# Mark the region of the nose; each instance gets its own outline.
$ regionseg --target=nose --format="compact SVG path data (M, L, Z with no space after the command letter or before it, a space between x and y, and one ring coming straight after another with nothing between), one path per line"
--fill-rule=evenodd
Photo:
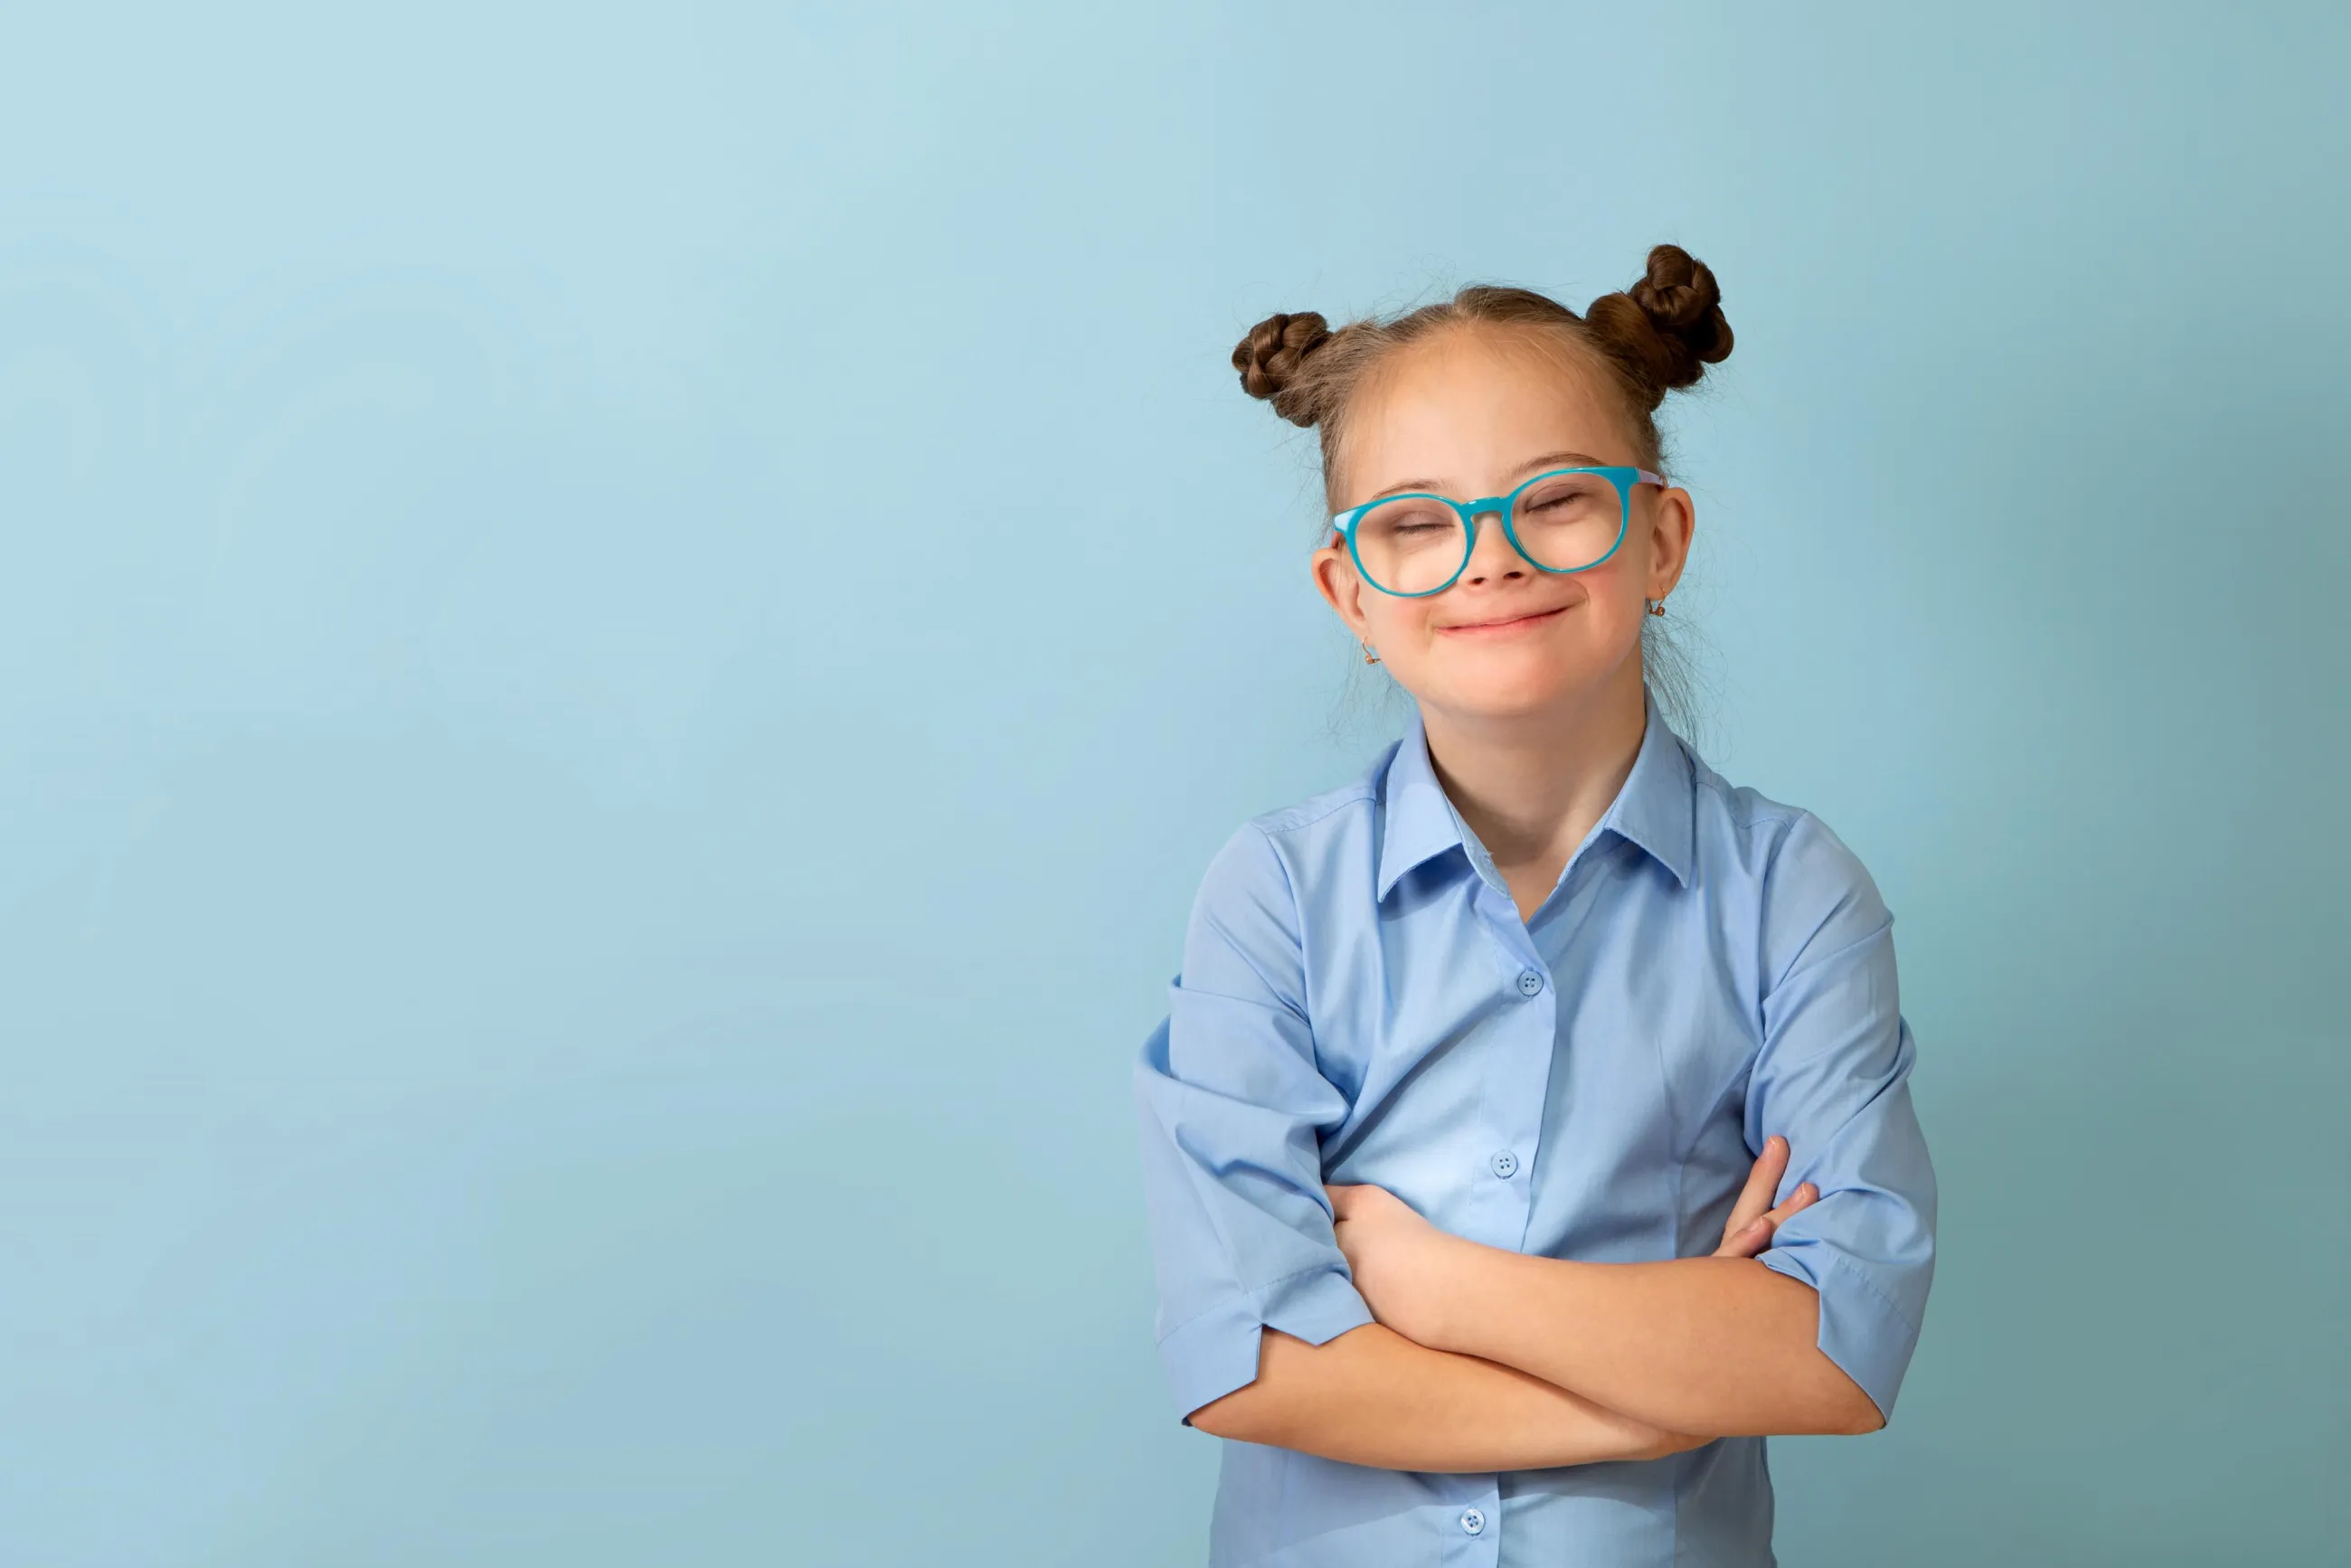
M1505 530L1499 508L1489 508L1472 517L1473 544L1471 555L1461 574L1461 581L1483 583L1530 575L1529 564L1513 546Z

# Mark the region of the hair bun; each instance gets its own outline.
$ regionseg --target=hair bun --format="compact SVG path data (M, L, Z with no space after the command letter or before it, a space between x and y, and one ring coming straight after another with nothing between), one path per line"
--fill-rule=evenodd
M1652 406L1667 391L1695 384L1708 364L1720 361L1731 352L1734 338L1720 307L1720 288L1710 268L1678 246L1668 244L1655 246L1648 255L1645 277L1627 291L1604 296L1592 303L1585 319L1620 361L1653 392Z
M1253 397L1270 401L1277 414L1291 423L1311 428L1321 413L1298 382L1301 361L1333 337L1322 314L1311 312L1277 313L1258 323L1240 341L1230 357L1245 391Z

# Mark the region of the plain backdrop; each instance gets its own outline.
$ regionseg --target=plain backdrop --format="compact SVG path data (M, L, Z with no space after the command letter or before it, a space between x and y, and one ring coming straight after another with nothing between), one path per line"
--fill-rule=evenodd
M1241 820L1350 778L1403 723L1305 576L1317 507L1311 441L1237 390L1230 346L1271 310L1399 308L1479 279L1530 284L1581 308L1672 239L1718 269L1737 351L1669 421L1700 535L1674 616L1703 674L1694 738L1729 778L1814 810L1863 855L1896 913L1918 1105L1943 1184L1940 1266L1922 1342L1886 1431L1773 1442L1782 1561L1830 1565L2315 1563L2341 1547L2351 1385L2351 1009L2346 1009L2346 239L2351 16L2342 6L1050 5L8 6L0 47L0 1564L17 1565L1195 1564L1204 1557L1216 1442L1177 1426L1157 1372L1131 1084L1206 860Z

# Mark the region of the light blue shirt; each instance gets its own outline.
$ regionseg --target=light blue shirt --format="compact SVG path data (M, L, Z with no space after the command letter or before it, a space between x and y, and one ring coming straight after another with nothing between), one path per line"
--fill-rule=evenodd
M1778 1198L1810 1179L1820 1199L1782 1225L1761 1261L1818 1290L1819 1346L1889 1414L1919 1331L1933 1270L1936 1182L1907 1086L1916 1048L1898 1005L1889 915L1859 860L1812 814L1726 783L1666 726L1652 698L1637 758L1618 795L1529 921L1434 776L1419 719L1354 782L1245 823L1214 857L1193 909L1168 1010L1137 1062L1145 1186L1158 1281L1157 1346L1177 1409L1185 1414L1255 1379L1264 1326L1317 1343L1373 1320L1335 1242L1324 1182L1378 1184L1446 1230L1499 1248L1593 1262L1667 1260L1710 1254L1755 1156L1774 1132L1792 1147ZM1769 1565L1773 1510L1764 1437L1734 1436L1669 1458L1490 1474L1402 1473L1228 1439L1211 1531L1213 1568Z

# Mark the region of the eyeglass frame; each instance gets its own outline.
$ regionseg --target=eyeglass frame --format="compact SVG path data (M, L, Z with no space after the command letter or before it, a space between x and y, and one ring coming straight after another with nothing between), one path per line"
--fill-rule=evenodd
M1396 597L1426 597L1444 591L1457 581L1475 554L1479 515L1489 512L1498 513L1506 539L1521 558L1539 570L1556 576L1591 570L1612 559L1629 531L1631 489L1638 482L1666 486L1668 481L1655 472L1631 465L1586 465L1547 470L1526 479L1508 494L1463 502L1432 492L1404 492L1380 497L1330 516L1330 528L1345 539L1350 558L1363 580L1379 591ZM1551 568L1533 559L1518 539L1510 520L1518 495L1543 479L1576 473L1598 474L1610 480L1620 498L1619 530L1608 550L1593 560L1574 568ZM1379 583L1362 560L1356 547L1355 528L1362 517L1374 508L1407 498L1424 498L1443 502L1460 517L1465 532L1465 554L1453 573L1437 588L1408 592L1389 589Z

